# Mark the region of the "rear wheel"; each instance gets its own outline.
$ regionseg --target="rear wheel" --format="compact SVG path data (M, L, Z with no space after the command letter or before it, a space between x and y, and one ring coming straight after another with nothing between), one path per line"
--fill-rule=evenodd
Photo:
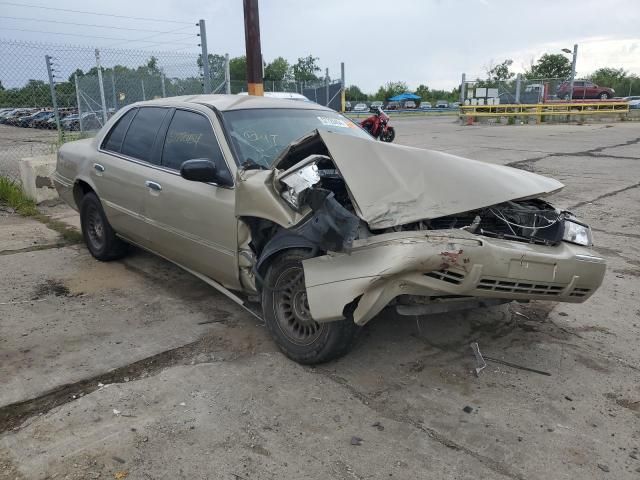
M127 244L118 238L108 221L98 197L92 192L87 192L82 199L80 207L81 229L86 244L91 254L97 259L103 261L115 260L124 256L127 250Z
M311 316L307 299L302 261L310 256L307 250L293 249L284 252L272 261L268 268L262 293L263 315L268 329L279 348L287 357L301 364L317 364L337 358L347 353L351 348L359 327L350 319L321 323L316 322Z

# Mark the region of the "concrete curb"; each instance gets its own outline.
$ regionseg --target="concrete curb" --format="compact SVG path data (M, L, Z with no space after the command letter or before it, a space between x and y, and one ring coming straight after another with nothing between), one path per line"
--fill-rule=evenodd
M47 200L57 199L58 195L53 183L52 176L56 166L56 154L48 154L39 156L23 158L19 163L19 167L22 184L25 194L39 204Z

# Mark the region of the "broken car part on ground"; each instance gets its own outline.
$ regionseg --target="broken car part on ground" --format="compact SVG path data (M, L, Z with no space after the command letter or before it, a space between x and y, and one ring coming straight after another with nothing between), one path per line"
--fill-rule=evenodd
M394 303L399 313L413 315L515 301L548 300L582 303L602 284L605 262L591 251L591 230L566 211L557 210L541 198L562 188L559 182L532 173L437 152L377 142L349 120L319 105L260 98L216 95L165 99L135 104L110 121L94 140L76 141L60 148L56 184L63 198L80 210L84 235L92 254L103 261L123 255L125 240L162 255L220 289L241 291L261 300L264 320L280 348L290 357L302 363L317 363L345 354L358 330L386 306ZM144 136L144 129L135 130L138 115L151 130L148 154L127 146L130 132ZM179 158L167 157L166 153L182 142L189 155ZM184 123L185 111L197 116ZM188 142L198 134L201 142Z

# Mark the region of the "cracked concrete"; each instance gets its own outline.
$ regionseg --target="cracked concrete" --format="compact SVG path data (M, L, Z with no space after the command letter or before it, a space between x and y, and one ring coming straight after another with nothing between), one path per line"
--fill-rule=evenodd
M585 305L536 302L418 318L399 317L386 310L365 329L353 352L341 360L314 369L294 365L277 352L266 332L251 316L202 283L161 260L137 251L121 262L102 264L91 259L82 245L33 251L19 242L0 258L0 369L0 478L110 478L125 471L129 478L327 479L364 478L506 479L637 478L640 462L635 453L640 447L640 310L638 299L640 288L640 169L637 124L461 127L448 118L395 120L399 143L438 149L531 170L558 178L568 186L550 199L559 206L569 208L594 227L596 251L608 259L605 284ZM476 379L470 341L478 341L484 354L552 373L551 378L491 363ZM74 214L58 206L47 213L66 222L78 221ZM362 438L361 445L352 445L351 437ZM607 475L597 465L607 465Z

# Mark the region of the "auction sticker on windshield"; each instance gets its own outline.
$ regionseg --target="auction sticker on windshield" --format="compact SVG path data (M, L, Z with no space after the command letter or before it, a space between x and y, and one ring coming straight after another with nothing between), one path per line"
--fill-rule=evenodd
M318 119L323 125L328 126L340 127L345 128L349 128L349 126L346 121L343 120L339 118L333 118L322 116L317 116Z

